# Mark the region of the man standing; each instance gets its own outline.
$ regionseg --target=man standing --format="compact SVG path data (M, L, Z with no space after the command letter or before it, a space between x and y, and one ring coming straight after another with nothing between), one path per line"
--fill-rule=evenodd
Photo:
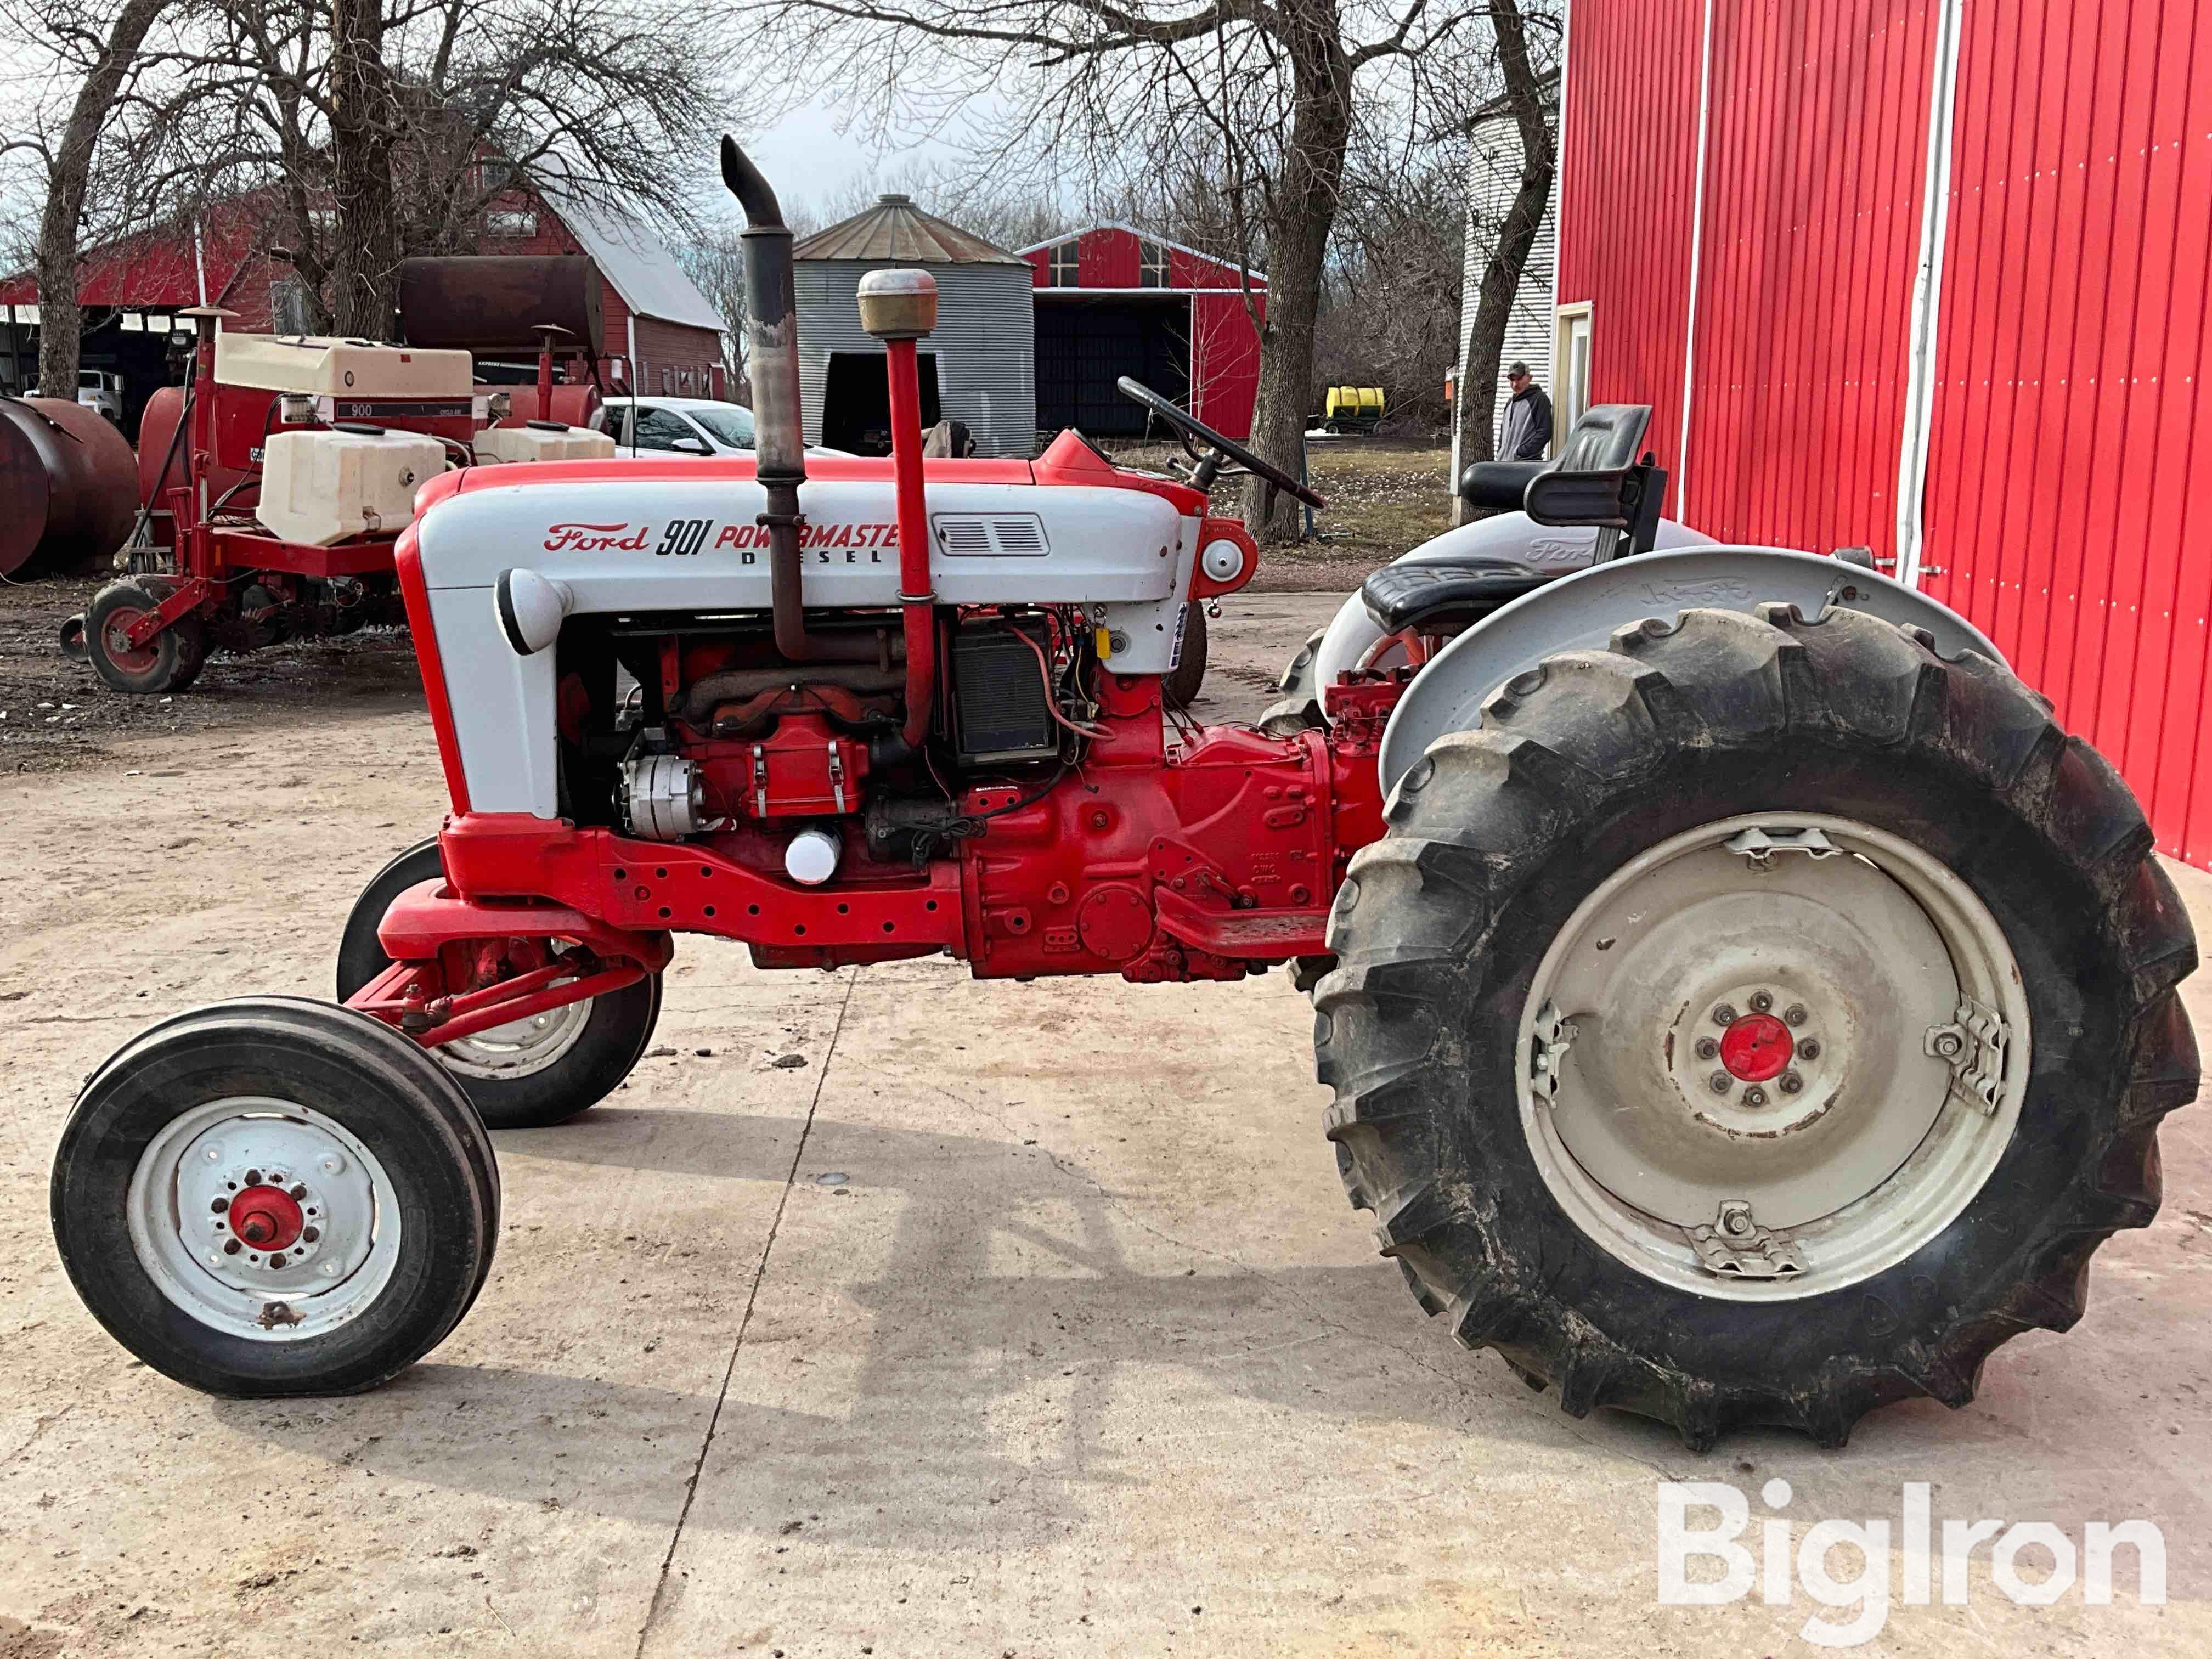
M1552 441L1553 418L1553 409L1547 395L1534 381L1525 362L1516 361L1509 365L1507 378L1511 394L1505 413L1498 457L1498 460L1543 460Z

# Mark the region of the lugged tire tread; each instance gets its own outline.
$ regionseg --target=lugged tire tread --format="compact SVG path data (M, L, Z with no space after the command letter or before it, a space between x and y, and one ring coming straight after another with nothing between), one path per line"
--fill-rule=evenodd
M1446 1305L1463 1346L1495 1348L1534 1388L1556 1380L1571 1414L1616 1405L1670 1422L1695 1451L1739 1424L1793 1424L1823 1445L1841 1445L1863 1412L1917 1394L1960 1407L1972 1399L1987 1354L2023 1328L2065 1329L2082 1316L2089 1258L2116 1228L2146 1224L2157 1209L2157 1121L2197 1094L2195 1038L2173 988L2197 963L2194 937L2135 799L2101 756L2056 726L2051 704L1987 657L1938 655L1930 635L1836 606L1815 621L1778 605L1759 614L1698 610L1617 631L1606 652L1569 652L1512 679L1486 703L1482 727L1440 738L1391 793L1388 836L1352 859L1357 896L1332 913L1328 940L1338 964L1316 988L1318 1075L1336 1091L1327 1121L1353 1202L1378 1211L1377 1236L1426 1310ZM1790 732L1869 754L1911 747L1998 799L2013 824L2027 826L2102 900L2125 975L2126 1065L2113 1121L2078 1168L2060 1215L2038 1218L2013 1261L2013 1282L1984 1305L1953 1308L1936 1340L1888 1353L1875 1335L1855 1335L1814 1374L1786 1389L1699 1376L1613 1342L1551 1291L1548 1275L1518 1271L1480 1200L1433 1164L1443 1138L1421 1126L1424 1079L1466 1084L1446 1008L1468 990L1491 933L1534 872L1581 839L1586 816L1610 787L1653 774L1670 750L1766 744ZM1998 824L1962 827L1955 868L2015 853Z

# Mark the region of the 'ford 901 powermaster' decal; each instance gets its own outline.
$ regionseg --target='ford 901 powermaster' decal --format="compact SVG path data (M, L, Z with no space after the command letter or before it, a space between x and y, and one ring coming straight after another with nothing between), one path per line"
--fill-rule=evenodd
M724 524L717 535L711 519L681 519L670 521L656 536L652 524L565 522L549 525L542 544L547 552L647 551L656 556L689 556L706 551L736 550L743 565L753 565L768 543L768 526L754 522ZM817 563L883 563L884 555L897 552L897 533L896 523L802 523L799 528L801 550L814 554Z

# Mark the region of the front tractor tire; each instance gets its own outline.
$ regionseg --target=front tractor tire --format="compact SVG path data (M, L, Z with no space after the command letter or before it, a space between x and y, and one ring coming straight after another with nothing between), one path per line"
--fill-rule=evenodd
M307 1000L255 997L213 1005L156 1024L118 1050L88 1079L60 1138L51 1183L52 1218L63 1263L86 1306L119 1343L155 1370L207 1394L240 1397L339 1395L376 1387L424 1356L463 1318L488 1276L499 1231L500 1188L490 1141L453 1081L410 1040L368 1017Z
M651 1041L661 1006L661 976L655 974L622 989L427 1049L459 1085L489 1129L504 1130L550 1126L580 1114L614 1091L630 1073ZM379 939L378 928L394 899L409 889L444 874L438 842L434 836L404 851L374 877L355 902L341 940L336 978L338 1000L346 1000L392 964Z
M1993 1349L2025 1328L2068 1329L2083 1315L2089 1257L2116 1229L2147 1225L2159 1206L2158 1122L2197 1091L2196 1044L2174 988L2196 965L2194 937L2136 802L2106 763L2052 722L2050 704L1984 656L1938 657L1928 635L1833 607L1818 623L1772 605L1650 620L1516 676L1486 705L1481 728L1440 738L1395 789L1385 838L1354 857L1330 923L1337 964L1316 993L1318 1073L1335 1094L1326 1121L1347 1189L1422 1304L1471 1349L1496 1348L1531 1386L1555 1385L1570 1415L1612 1406L1671 1423L1694 1450L1739 1425L1788 1425L1836 1447L1874 1407L1915 1395L1966 1405Z

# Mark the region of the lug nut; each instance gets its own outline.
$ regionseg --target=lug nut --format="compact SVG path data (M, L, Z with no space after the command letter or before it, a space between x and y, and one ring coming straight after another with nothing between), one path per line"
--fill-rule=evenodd
M1808 1018L1808 1011L1801 1005L1793 1004L1786 1009L1783 1016L1785 1024L1792 1027L1802 1026Z
M1794 1072L1785 1072L1778 1080L1778 1087L1783 1093L1792 1095L1801 1091L1803 1086L1802 1077Z
M1768 1103L1768 1097L1763 1088L1754 1085L1746 1090L1743 1098L1744 1104L1748 1107L1762 1107Z
M1804 1060L1817 1059L1821 1050L1818 1041L1811 1038L1807 1038L1797 1043L1797 1052Z
M1699 1038L1695 1044L1695 1052L1698 1059L1710 1060L1718 1056L1719 1048L1717 1042L1710 1038Z
M1710 1086L1716 1094L1727 1094L1732 1087L1734 1080L1729 1073L1725 1071L1717 1071L1710 1077Z
M1771 1009L1773 1000L1771 994L1762 990L1751 994L1748 1000L1750 1007L1756 1012L1765 1012Z
M1737 1018L1737 1012L1733 1005L1723 1003L1714 1009L1712 1017L1716 1024L1724 1026L1733 1024Z

